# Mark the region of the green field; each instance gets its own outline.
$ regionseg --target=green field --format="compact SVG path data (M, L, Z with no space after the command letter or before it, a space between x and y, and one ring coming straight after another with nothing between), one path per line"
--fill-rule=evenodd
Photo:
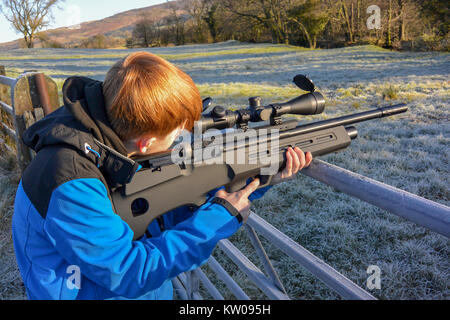
M157 48L148 50L171 61L192 76L204 97L211 96L216 104L234 108L247 106L247 97L261 95L264 104L283 101L296 97L301 93L291 82L296 73L307 74L327 98L327 109L323 115L298 118L303 122L320 120L368 110L377 105L387 105L403 102L409 105L410 113L358 125L359 137L347 151L323 157L323 160L445 205L450 206L449 178L450 112L450 55L446 53L409 53L393 52L369 46L327 50L310 50L288 46L228 42L212 45L198 45L169 48ZM254 210L269 222L359 285L365 287L368 265L377 265L382 269L382 289L370 292L380 299L450 299L450 277L449 240L396 216L338 192L301 174L294 181L274 187L265 197L255 203ZM0 52L0 64L4 64L9 75L14 77L26 70L36 70L44 72L56 80L60 88L67 77L80 75L102 80L107 70L116 60L133 51L129 50L78 50L35 49ZM10 230L14 194L19 178L14 166L14 154L0 153L0 299L25 299L23 286L15 263ZM292 299L336 299L337 295L279 251L262 240ZM239 282L251 298L266 298L217 248L214 255ZM258 267L262 268L245 233L243 229L231 239ZM232 299L221 282L216 282L226 298ZM210 269L202 267L209 275Z

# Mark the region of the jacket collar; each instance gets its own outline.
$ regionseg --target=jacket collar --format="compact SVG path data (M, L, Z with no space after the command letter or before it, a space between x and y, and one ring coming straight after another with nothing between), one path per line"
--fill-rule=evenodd
M113 130L107 117L102 90L102 82L82 77L73 77L66 80L63 89L64 106L30 127L23 135L23 140L26 145L37 152L46 146L55 145L64 145L76 150L95 164L105 177L110 187L115 188L129 183L140 166L127 156L127 151L122 141Z

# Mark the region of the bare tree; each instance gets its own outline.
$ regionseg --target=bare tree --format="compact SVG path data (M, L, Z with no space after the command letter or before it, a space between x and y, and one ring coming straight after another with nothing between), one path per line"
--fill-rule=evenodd
M347 39L349 43L353 43L354 41L355 28L354 21L354 2L350 0L350 3L346 3L346 1L339 0L341 1L338 2L339 8L339 14L342 20L342 22L345 28Z
M299 27L308 42L310 48L315 49L317 44L317 38L323 31L325 27L329 20L328 15L324 13L320 5L320 0L306 0L304 3L294 7L288 11L288 19L292 22L295 27Z
M11 23L15 30L23 35L27 48L33 48L35 35L41 30L48 25L52 19L51 12L57 3L64 1L62 0L3 0L3 5L0 6L1 11L7 20Z
M398 0L398 7L400 19L398 26L398 39L401 41L408 40L408 31L415 28L416 29L421 28L421 22L419 18L420 10L419 6L415 2L411 0Z
M387 4L387 13L386 11L387 27L385 45L385 47L390 48L392 48L392 44L394 35L393 36L392 30L395 24L403 15L404 17L404 13L401 7L402 7L402 3L400 0L398 3L399 7L400 5L400 10L396 7L396 3L391 0L389 0Z
M159 30L155 22L146 16L142 16L140 20L136 24L134 29L132 33L133 44L143 47L150 47L155 44L160 46L160 40Z
M229 10L235 14L252 20L256 23L265 26L271 33L273 43L280 43L289 44L289 33L288 26L289 20L286 14L289 9L298 1L294 0L224 0L223 5Z
M202 18L203 20L206 24L213 40L213 42L217 42L219 31L219 18L218 13L219 11L220 1L216 0L202 0L202 1L204 5L204 10Z
M180 12L182 9L180 5L177 1L171 1L167 0L167 5L171 11L171 15L165 19L170 28L171 34L175 34L175 45L184 45L186 41L186 35L185 31L186 19Z
M205 0L191 0L186 2L184 8L189 14L193 20L194 40L199 43L204 43L206 40L204 29L204 22L203 18L207 9L206 2Z

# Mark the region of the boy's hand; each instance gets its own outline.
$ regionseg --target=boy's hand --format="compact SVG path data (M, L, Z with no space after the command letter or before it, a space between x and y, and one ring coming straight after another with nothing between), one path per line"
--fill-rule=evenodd
M304 152L300 148L296 147L295 149L289 148L286 152L286 166L284 170L273 177L272 182L273 185L277 184L293 179L298 172L310 165L313 159L311 152L307 152L305 156Z
M311 163L313 158L311 153L307 151L306 156L302 150L297 147L295 149L289 148L286 153L286 166L284 170L273 177L272 184L276 184L287 181L294 178L296 174L304 168L309 166ZM242 214L246 215L250 212L251 203L248 198L252 193L256 191L260 184L260 179L255 179L243 189L234 193L229 193L222 189L217 192L215 196L226 200L238 210Z
M232 205L243 215L248 215L250 210L251 204L250 200L248 199L251 194L256 191L260 184L260 179L255 179L243 189L237 192L229 193L222 189L217 192L215 196L226 200Z

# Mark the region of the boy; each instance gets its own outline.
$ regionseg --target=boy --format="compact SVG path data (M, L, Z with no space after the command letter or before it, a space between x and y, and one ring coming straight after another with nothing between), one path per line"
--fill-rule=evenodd
M225 206L212 202L213 194L210 200L195 212L180 208L163 216L149 226L147 235L133 242L133 231L115 214L110 198L110 189L125 183L134 173L129 158L168 150L182 128L190 130L201 116L202 103L199 91L189 76L168 62L150 53L140 52L130 55L115 64L107 74L104 83L76 76L67 80L63 88L64 106L31 127L24 135L23 141L38 154L24 173L16 195L13 223L13 238L18 264L29 299L173 299L171 280L179 274L198 267L207 261L218 241L232 236L242 225L235 216L240 214L245 221L249 213L250 201L262 196L265 190L257 190L260 181L255 180L241 191L229 194L221 190L214 195L225 200ZM290 178L312 161L312 155L290 149L287 153L288 163L285 170L274 178L277 183Z

